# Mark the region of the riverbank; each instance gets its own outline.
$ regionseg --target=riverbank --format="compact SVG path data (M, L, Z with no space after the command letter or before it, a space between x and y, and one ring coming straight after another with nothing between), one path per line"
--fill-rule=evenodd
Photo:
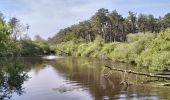
M72 56L79 56L92 57L104 59L110 59L114 61L119 61L129 63L133 63L142 68L143 67L149 68L151 70L157 70L161 71L165 70L169 70L170 68L170 29L168 29L164 32L161 32L157 34L151 33L147 33L129 34L127 37L127 42L116 42L106 43L102 38L98 37L96 38L94 42L85 42L82 40L75 40L67 42L59 43L61 44L53 45L52 48L57 51L55 52L59 55L63 55L63 52L66 52Z

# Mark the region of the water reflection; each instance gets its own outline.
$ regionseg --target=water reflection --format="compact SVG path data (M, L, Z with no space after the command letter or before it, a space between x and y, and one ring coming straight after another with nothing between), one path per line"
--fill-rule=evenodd
M75 83L76 81L78 85L80 85L86 89L88 89L88 90L95 100L112 99L114 99L114 95L116 95L120 91L124 91L122 87L119 84L121 80L121 76L120 78L119 75L115 74L117 75L110 77L105 77L103 74L103 66L107 63L109 62L100 60L96 61L95 59L79 59L73 58L75 59L69 58L68 58L64 60L62 59L58 60L54 63L50 63L56 68L56 70L63 74L64 72L64 75L63 76L67 77L65 78L72 81ZM60 65L60 67L55 66L57 65Z
M22 60L20 59L8 59L8 60L4 58L3 58L1 59L0 60L0 100L10 99L13 93L15 93L19 95L22 95L24 93L22 85L28 78L28 77L25 71L24 70L24 66L25 66Z
M113 65L117 67L128 69L141 70L137 68L129 65L114 63L110 62L111 61L98 60L91 58L75 58L69 57L67 58L61 58L56 60L48 61L43 60L39 58L22 58L26 67L21 67L22 70L16 69L9 67L10 73L14 73L19 72L16 75L10 74L17 77L11 77L12 82L18 82L15 80L20 80L17 84L19 88L15 88L15 90L22 90L22 92L24 88L25 93L19 96L14 93L20 94L20 92L14 91L13 87L9 89L13 89L10 93L10 97L12 92L12 99L17 100L74 100L124 100L129 99L138 100L161 100L159 99L169 100L170 98L169 88L159 87L154 87L146 85L142 85L144 81L150 80L149 78L141 76L135 76L131 74L116 72L110 72L102 66L106 65ZM130 85L128 86L119 84L123 81L121 80L127 80ZM6 74L3 72L9 73L9 71L6 71L3 67L3 71L1 68L1 76ZM5 88L1 85L1 91ZM24 77L22 73L25 73L28 72ZM12 66L19 65L17 64L13 63ZM27 74L30 78L26 81L27 78ZM148 70L142 70L146 72ZM20 77L22 79L16 79Z
M157 100L161 99L166 98L170 99L170 93L168 92L169 88L168 87L162 88L155 87L144 85L143 82L148 81L155 80L144 76L140 76L132 74L116 72L112 71L109 76L110 77L105 76L103 71L106 70L103 66L107 64L113 64L109 61L105 61L93 59L81 58L73 58L75 59L70 58L66 58L64 59L56 60L56 62L52 62L50 63L57 71L58 72L68 80L71 82L73 81L73 83L77 83L77 85L80 85L89 91L92 96L95 100L105 100L110 99L108 100L116 99L120 100L129 99L142 99ZM132 66L127 65L123 64L114 64L116 66L121 68L138 70L142 71L149 72L147 69L141 70ZM129 81L127 82L131 84L128 86L119 84L124 80ZM105 72L109 72L108 70Z

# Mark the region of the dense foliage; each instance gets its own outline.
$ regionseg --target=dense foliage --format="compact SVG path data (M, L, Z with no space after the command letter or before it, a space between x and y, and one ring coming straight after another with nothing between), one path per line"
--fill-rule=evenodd
M62 51L66 52L74 56L79 56L94 57L107 59L111 59L115 61L120 61L130 63L134 63L140 66L148 67L149 69L156 70L166 70L170 69L170 29L168 29L164 32L160 32L155 38L155 35L151 33L145 33L129 34L127 37L127 42L116 42L106 43L101 37L97 37L94 42L88 42L88 43L80 41L75 41L63 42L52 47L55 49L56 49L57 54L62 54L64 53L60 51Z
M34 56L46 54L50 53L50 49L54 49L57 54L61 55L65 54L75 56L98 57L98 58L111 59L115 61L119 61L138 64L136 65L141 66L147 67L154 70L170 70L170 28L170 13L168 13L162 18L156 18L152 15L139 14L137 18L137 13L129 12L129 16L125 18L118 14L116 10L110 12L106 9L103 8L98 10L95 15L90 18L90 20L84 21L70 27L66 28L62 30L53 37L47 41L51 44L49 48L48 42L37 35L34 41L27 37L29 36L22 34L29 29L29 26L25 26L21 25L19 20L13 16L7 23L4 19L3 14L0 13L0 56Z
M57 54L68 54L74 56L78 56L95 57L100 58L111 59L115 61L120 61L124 62L137 64L139 66L143 66L153 70L170 70L170 38L169 40L170 32L170 25L170 13L168 13L163 17L159 17L157 18L150 14L151 15L139 14L137 17L137 14L130 11L128 17L123 17L115 10L109 13L108 9L100 8L90 19L71 26L62 30L53 37L49 38L49 42L53 45L52 48L56 50Z
M131 63L134 63L140 66L148 67L149 69L160 70L165 70L170 69L170 43L169 39L170 33L170 29L166 29L170 27L170 13L167 13L163 18L159 17L157 18L150 14L151 15L139 14L137 17L137 14L130 11L128 17L123 17L115 10L110 13L107 9L101 8L90 19L71 26L62 30L53 37L49 38L49 42L53 45L52 48L56 50L57 53L62 55L67 54L74 56L80 56L95 57L108 59L112 59L115 61L119 61Z
M14 57L19 56L34 56L41 55L45 54L49 52L49 47L46 41L42 39L37 39L34 41L29 38L24 32L30 28L27 26L22 25L18 19L14 17L9 20L9 22L6 22L2 13L0 13L0 55L1 57L12 56Z
M165 30L166 28L170 27L170 13L168 13L163 17L159 17L157 18L150 14L150 15L141 14L137 15L136 13L129 11L128 13L130 14L126 17L124 17L115 10L111 12L107 11L109 10L107 9L102 8L98 10L89 20L83 21L78 24L73 25L67 28L60 30L54 37L50 38L49 37L49 42L53 44L70 41L70 40L79 39L85 39L85 41L90 42L94 41L99 34L106 42L123 42L127 40L127 38L126 38L129 33L136 33L141 32L145 33L148 32L153 33L155 34Z

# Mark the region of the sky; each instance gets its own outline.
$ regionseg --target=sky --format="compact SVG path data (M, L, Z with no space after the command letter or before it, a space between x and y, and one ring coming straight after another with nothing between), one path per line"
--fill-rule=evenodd
M166 13L170 12L170 0L0 0L0 12L2 12L6 18L6 20L8 20L13 17L17 17L22 23L23 24L27 24L31 27L28 31L28 36L33 37L38 34L44 38L52 37L53 36L61 29L68 27L81 21L86 20L93 16L98 9L103 8L109 9L109 11L117 10L117 11L125 17L128 15L128 11L132 11L137 13L152 14L157 17L160 16L164 16Z

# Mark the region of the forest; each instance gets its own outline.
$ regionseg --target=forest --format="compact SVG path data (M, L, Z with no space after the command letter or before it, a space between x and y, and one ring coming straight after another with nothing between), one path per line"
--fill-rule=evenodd
M23 25L17 17L13 17L6 22L4 15L0 12L0 57L16 57L25 56L23 57L32 56L41 56L49 54L51 50L55 50L56 54L59 55L75 56L94 57L104 59L109 59L115 61L128 63L135 64L141 67L146 67L152 70L170 70L170 13L165 14L163 17L154 17L151 13L150 15L144 14L139 14L129 11L127 17L124 17L115 10L111 12L107 9L101 8L88 20L80 22L76 24L61 30L55 35L47 40L43 39L39 35L35 36L35 39L31 39L27 34L29 27L28 25Z
M88 20L80 22L79 23L66 28L61 30L53 37L48 39L48 43L49 43L51 48L56 50L57 54L61 55L65 54L62 52L64 52L72 56L76 56L93 57L105 59L110 59L114 61L130 63L136 64L137 66L144 67L148 68L152 70L169 70L170 68L170 29L168 29L170 26L170 13L165 14L163 17L155 17L151 14L147 15L148 14L139 14L129 11L129 15L126 17L124 17L115 10L109 13L108 9L101 8Z
M161 31L163 31L169 27L170 27L170 13L165 14L165 16L161 17L160 15L158 18L153 16L152 14L148 15L144 14L138 14L131 11L128 12L129 15L126 17L124 17L115 10L111 12L108 11L108 9L101 8L88 20L80 22L77 24L71 26L64 29L61 29L56 35L51 38L49 38L49 42L54 44L57 43L66 42L72 40L78 40L82 39L86 41L87 42L91 42L95 40L97 36L101 36L105 41L106 42L126 42L127 40L127 36L129 33L133 33L134 34L140 32L144 33L149 32L155 34L155 35Z

